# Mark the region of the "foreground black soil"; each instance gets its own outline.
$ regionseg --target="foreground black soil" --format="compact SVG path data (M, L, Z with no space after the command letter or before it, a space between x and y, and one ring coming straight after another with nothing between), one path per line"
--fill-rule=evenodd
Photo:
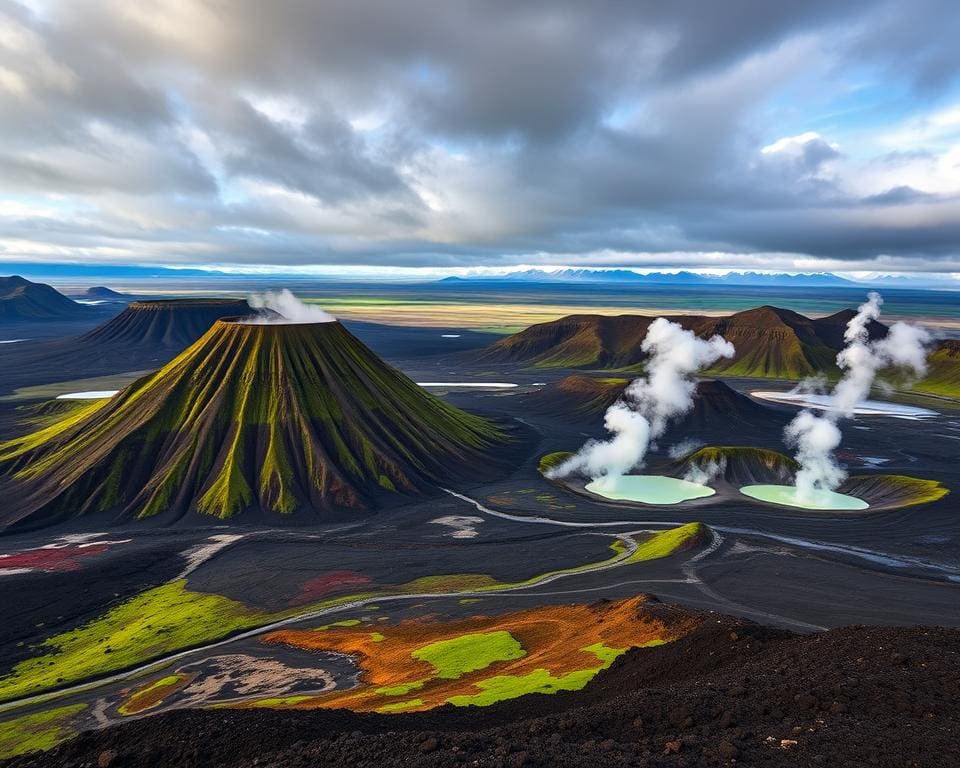
M156 716L98 732L87 733L47 753L21 757L2 766L98 766L116 768L142 766L543 766L713 766L734 764L756 766L950 766L960 764L960 631L933 627L897 628L851 627L803 637L733 619L711 618L691 635L665 646L630 651L580 693L528 697L483 709L443 709L410 715L359 715L344 711L183 711Z

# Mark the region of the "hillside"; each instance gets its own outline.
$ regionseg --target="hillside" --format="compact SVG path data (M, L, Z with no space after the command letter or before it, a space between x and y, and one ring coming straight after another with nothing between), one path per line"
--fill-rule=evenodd
M713 614L699 630L660 646L631 649L579 692L532 695L482 708L449 706L435 711L403 714L355 713L343 710L190 709L139 719L100 731L89 731L49 752L16 758L4 764L10 768L110 765L139 768L161 764L185 767L245 768L256 765L310 768L341 766L516 766L705 768L730 764L774 768L801 766L861 766L931 768L952 765L960 726L958 630L939 627L847 627L802 636Z
M0 321L36 321L70 319L81 317L88 311L86 307L73 301L46 284L32 282L18 276L0 277Z
M505 438L491 423L443 403L383 362L338 323L298 324L249 324L220 320L197 342L157 372L139 380L108 401L96 401L49 427L0 445L0 494L11 501L0 514L0 527L34 527L79 515L104 513L117 520L164 515L179 518L192 512L226 519L243 512L271 516L296 512L371 509L386 495L430 493L441 479L482 476L491 463L484 451Z
M624 389L631 381L627 378L597 378L584 375L574 375L546 385L540 390L524 396L524 406L534 412L562 416L576 415L589 417L602 415L621 395Z
M718 333L736 346L736 356L717 364L709 373L733 376L783 378L793 379L836 370L835 357L842 347L843 330L851 315L849 310L819 319L811 319L792 311L764 306L724 317L709 317L693 315L674 316L669 318L704 338ZM629 368L642 364L645 358L641 345L653 317L634 315L613 316L575 315L533 326L496 342L479 354L482 360L490 363L507 362L542 368L581 368L612 369ZM887 330L882 324L874 323L871 327L872 336L882 336Z
M914 386L915 390L936 395L955 398L960 397L960 340L941 340L930 354L928 358L928 375Z
M243 299L187 299L136 301L131 303L118 315L80 337L78 342L82 345L118 344L136 346L160 346L181 349L195 342L220 318L250 314L252 311Z
M526 396L523 405L533 412L567 417L600 417L621 395L631 380L627 378L599 378L579 374L566 377ZM779 418L778 412L755 401L717 380L701 380L697 385L693 408L681 421L671 427L673 431L698 430L714 427L728 430L732 425L743 426L765 425Z
M118 292L105 286L95 286L89 288L77 297L78 298L94 301L103 301L123 303L131 300L130 296L126 294Z

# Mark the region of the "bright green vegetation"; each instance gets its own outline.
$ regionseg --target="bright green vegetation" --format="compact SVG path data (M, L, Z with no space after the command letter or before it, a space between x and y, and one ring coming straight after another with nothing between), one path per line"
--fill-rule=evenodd
M131 667L146 660L222 637L238 630L264 623L264 616L248 609L242 604L219 595L187 591L185 579L150 589L112 608L101 616L84 625L45 640L38 648L41 654L20 662L7 674L0 678L0 700L14 699L96 676Z
M0 759L4 759L38 750L47 750L71 736L72 731L69 725L70 718L87 708L85 704L75 704L17 717L0 723Z
M508 631L495 631L494 632L470 634L429 644L416 650L411 654L414 658L431 664L436 671L436 677L443 679L457 679L467 673L483 669L496 662L513 660L523 657L526 653L522 646Z
M157 372L139 379L108 401L94 401L52 425L0 445L0 474L10 466L16 485L14 511L21 517L35 513L70 515L83 512L120 512L129 517L147 517L172 509L180 513L197 511L224 519L250 508L289 514L301 508L370 507L382 493L420 493L442 480L472 473L490 465L489 449L507 438L493 423L447 404L380 360L338 323L298 325L252 325L218 322L198 341Z
M800 497L795 486L787 485L750 485L740 489L741 493L757 500L776 504L815 510L863 510L868 508L869 504L862 499L851 496L822 489L814 489L808 497Z
M871 506L884 508L913 506L937 501L949 494L949 490L938 481L901 475L888 475L866 475L850 477L844 485L843 489L869 502Z
M399 684L375 689L376 693L386 696L403 696L413 691L423 688L428 680L421 680L408 683Z
M699 522L693 522L685 525L653 533L648 537L639 543L637 548L624 563L628 564L658 559L669 556L702 542L710 535L707 526Z
M479 681L474 685L482 691L478 694L453 696L446 702L458 706L487 706L497 702L534 693L552 694L561 691L581 690L602 668L600 668L574 671L560 676L555 676L546 669L541 668L524 675L499 675Z
M525 675L500 675L478 681L475 685L481 692L474 694L453 696L446 701L456 706L487 706L497 702L533 693L552 694L561 691L571 691L580 690L601 671L608 667L628 649L611 648L600 642L580 649L595 656L601 663L597 666L556 676L546 669L538 668ZM656 639L645 644L641 647L651 647L664 644L664 640Z
M912 390L960 400L960 340L942 340L929 355L927 360L928 368L927 375L921 380L913 384Z
M371 640L375 642L381 642L385 640L385 635L379 632L371 632L370 635Z
M252 706L262 708L276 708L295 705L313 698L308 695L296 695L287 697L276 697L256 700L252 702Z
M708 497L715 494L715 490L707 486L672 477L652 475L628 475L612 479L608 477L590 482L585 486L586 490L612 500L626 500L659 505L672 505L695 499Z
M331 628L344 627L351 627L360 625L361 621L358 619L347 619L319 626L314 629L314 631L323 631Z
M540 458L538 466L538 471L542 474L564 462L574 454L562 451L546 454Z
M423 706L424 702L420 699L414 699L406 701L386 704L378 708L378 712L386 713L402 711L408 709Z

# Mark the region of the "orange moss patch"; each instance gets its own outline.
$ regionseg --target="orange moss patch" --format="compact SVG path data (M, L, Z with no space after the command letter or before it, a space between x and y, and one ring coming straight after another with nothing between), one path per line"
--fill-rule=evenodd
M177 673L167 676L138 689L122 704L118 708L118 712L123 715L133 715L150 709L162 703L165 698L179 689L190 680L191 676Z
M331 628L322 633L300 630L283 630L268 634L263 641L312 650L345 653L355 657L362 671L359 687L336 691L297 702L295 708L346 708L356 711L400 711L423 710L449 703L489 703L492 680L505 699L532 690L579 689L629 647L655 645L676 639L692 629L697 620L650 609L644 595L625 600L587 605L542 606L499 616L479 616L448 622L406 620L396 625L379 627L383 639L374 640L367 628ZM456 648L464 642L483 643L485 637L510 652L498 653L496 648L484 648L486 657L481 669L466 664L461 672L439 674L435 662L437 649ZM549 681L545 687L530 688L533 680Z

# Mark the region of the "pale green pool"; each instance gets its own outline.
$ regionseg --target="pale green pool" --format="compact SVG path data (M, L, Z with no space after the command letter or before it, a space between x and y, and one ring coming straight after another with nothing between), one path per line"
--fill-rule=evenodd
M800 500L797 496L797 490L794 486L786 485L751 485L740 488L740 492L749 497L762 501L783 505L808 509L825 510L861 510L866 509L870 506L860 498L825 490L818 490L814 491L811 498Z
M715 494L715 490L707 486L672 477L649 475L629 475L615 478L600 478L585 485L586 490L612 500L626 500L659 505L671 505L694 499L709 497Z

